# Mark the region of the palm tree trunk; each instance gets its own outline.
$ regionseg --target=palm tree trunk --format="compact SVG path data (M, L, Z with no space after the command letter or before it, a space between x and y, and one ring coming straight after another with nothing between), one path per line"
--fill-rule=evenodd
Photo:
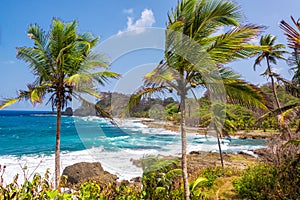
M186 152L187 146L186 138L185 123L185 117L186 113L185 106L185 92L183 91L181 91L180 103L181 109L181 116L180 125L181 131L182 149L182 173L184 184L184 194L185 200L189 200L190 198L190 193L188 180L187 163L187 150Z
M274 77L273 77L270 65L269 59L268 57L266 58L268 70L269 71L269 75L271 79L272 90L275 100L277 106L280 111L280 112L283 118L283 112L281 111L281 107L278 97L275 85ZM285 130L287 131L287 135L284 137L287 139L291 139L291 134L290 130L288 126L284 124L283 127L284 125L283 135L285 135Z
M214 124L217 135L217 139L219 151L220 159L222 167L224 168L224 165L222 151L220 141L220 134L218 129L217 128L216 123L215 126Z
M55 188L59 189L60 177L60 140L61 122L61 107L60 103L58 103L57 108L57 114L56 131L56 142L55 159Z

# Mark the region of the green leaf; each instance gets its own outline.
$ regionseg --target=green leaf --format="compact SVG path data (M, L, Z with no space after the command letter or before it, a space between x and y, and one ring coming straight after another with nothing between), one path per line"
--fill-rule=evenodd
M194 191L197 186L202 183L208 181L208 179L203 177L200 177L198 178L190 185L191 189L191 191Z
M20 100L19 96L18 98L8 98L1 101L0 102L0 110L13 104Z

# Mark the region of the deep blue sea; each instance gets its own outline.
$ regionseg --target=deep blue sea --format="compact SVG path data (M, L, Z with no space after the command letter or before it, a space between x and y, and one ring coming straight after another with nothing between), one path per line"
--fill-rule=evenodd
M126 120L118 121L118 127L108 121L100 118L90 116L84 117L71 117L63 116L61 132L62 169L68 165L82 161L100 161L105 169L126 179L136 176L141 174L141 170L132 165L131 159L138 159L146 155L180 155L180 137L179 133L161 129L149 128L138 121L130 120ZM46 168L54 169L54 157L56 125L56 115L50 112L40 111L1 111L0 113L0 165L7 165L7 172L5 173L8 179L13 177L17 173L21 173L21 166L27 166L29 173L34 172L44 173ZM235 152L242 151L249 152L249 150L264 147L266 141L253 139L241 140L233 138L231 139L226 139L222 141L222 150L229 152ZM205 137L205 136L193 134L188 134L188 151L200 150L205 151L217 151L217 147L216 138L212 136Z

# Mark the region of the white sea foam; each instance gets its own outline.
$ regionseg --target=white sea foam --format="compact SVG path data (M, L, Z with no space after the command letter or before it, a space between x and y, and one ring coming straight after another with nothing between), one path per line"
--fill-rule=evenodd
M105 170L109 172L118 176L120 180L129 180L134 177L141 176L142 174L142 169L137 167L132 164L131 159L140 159L144 154L140 153L126 152L106 152L101 150L101 148L98 149L94 148L94 149L72 152L65 152L61 153L61 173L64 168L70 165L80 162L100 162ZM54 154L52 155L37 156L35 155L28 155L19 157L13 156L0 156L1 164L7 166L3 177L5 181L4 184L8 184L12 182L15 175L19 174L18 182L21 183L24 181L24 174L22 168L26 167L25 173L26 171L25 177L30 179L35 173L44 174L48 167L52 175L54 174Z
M142 174L142 169L133 165L132 159L136 160L148 155L172 155L179 156L181 152L181 147L180 134L169 130L149 128L142 123L130 120L124 120L118 125L124 129L130 131L133 129L142 133L156 136L169 137L170 141L162 142L158 140L152 142L149 146L153 145L153 149L148 147L143 149L143 146L137 149L124 147L116 148L110 151L101 147L95 147L90 149L79 151L61 153L61 173L65 167L80 162L100 162L105 170L118 176L120 180L124 179L129 180L134 177L141 176ZM20 175L19 181L20 183L24 180L23 175L22 167L27 166L27 178L33 173L44 174L47 168L49 168L51 173L54 174L54 154L41 156L33 155L25 155L20 157L12 156L0 156L0 164L7 166L4 176L5 183L11 183L16 174ZM193 134L188 134L187 136L188 144L187 151L218 151L217 139L212 136L204 136ZM254 146L250 145L230 146L230 140L222 140L221 146L224 151L235 152L242 151L251 154L250 150L265 147L261 145ZM135 144L143 138L133 138L126 135L124 136L118 136L107 139L113 144L114 141L125 142L130 139L130 143ZM79 118L85 121L95 121L104 122L103 120L97 117L81 117ZM158 144L160 148L155 148Z

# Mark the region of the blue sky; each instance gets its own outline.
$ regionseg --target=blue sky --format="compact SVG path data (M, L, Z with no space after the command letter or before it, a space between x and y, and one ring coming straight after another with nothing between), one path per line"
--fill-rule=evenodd
M104 41L116 34L142 26L164 28L167 21L167 14L171 8L176 6L177 0L112 0L108 1L98 0L93 1L89 0L85 1L73 0L47 0L43 1L33 0L28 1L6 0L0 0L0 98L15 96L18 89L25 89L25 85L32 82L34 78L30 70L25 62L16 59L16 47L27 46L32 46L32 43L27 36L26 32L29 25L36 23L41 26L44 30L48 31L51 23L51 19L55 17L67 22L76 19L79 23L78 32L90 32L95 36L101 36L100 42ZM245 22L267 26L266 33L270 33L278 37L278 42L286 44L286 40L278 24L283 19L291 23L290 17L292 14L297 20L300 6L300 0L290 0L286 1L278 0L235 0L240 6L245 18ZM113 70L123 74L128 72L138 66L144 65L148 63L157 63L163 58L163 51L151 50L146 51L129 53L116 61L113 65ZM233 63L229 65L236 71L242 74L246 80L256 84L262 84L267 80L259 75L264 69L258 69L255 73L253 70L253 58L245 61ZM35 109L40 110L49 109L49 107L43 105L32 108L31 103L21 102L11 107L10 109ZM287 78L290 78L288 67L284 62L280 62L278 66L274 66L278 72ZM114 88L113 83L109 87Z

